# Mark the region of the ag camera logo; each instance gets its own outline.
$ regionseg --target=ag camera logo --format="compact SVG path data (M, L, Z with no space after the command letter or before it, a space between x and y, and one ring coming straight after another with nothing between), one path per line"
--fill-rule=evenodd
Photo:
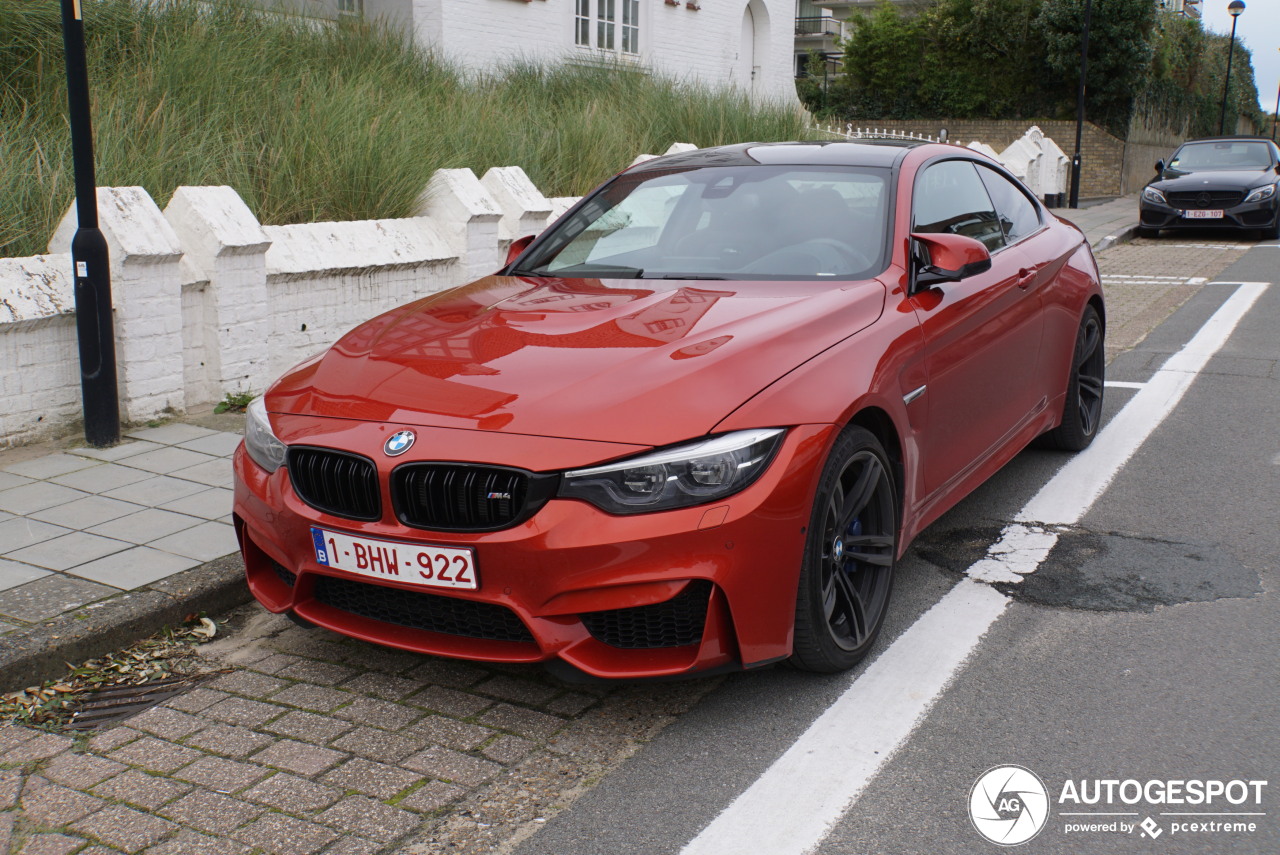
M1018 765L1000 765L987 770L975 781L969 795L969 815L974 828L987 840L1000 846L1014 846L1030 841L1045 827L1049 814L1049 798L1047 789L1041 778L1032 771Z

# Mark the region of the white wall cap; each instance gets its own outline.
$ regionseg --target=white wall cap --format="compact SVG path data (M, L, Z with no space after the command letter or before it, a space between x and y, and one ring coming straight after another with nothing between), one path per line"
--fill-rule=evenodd
M236 191L231 186L187 186L179 187L164 210L164 215L182 239L186 249L207 257L256 253L265 250L269 241L256 217ZM199 247L192 246L192 241L197 239L204 245Z
M335 275L381 267L407 267L451 261L458 258L438 232L433 222L425 218L396 219L302 224L262 227L271 244L266 253L267 276L292 276L304 274Z
M452 218L462 215L472 222L496 222L502 215L501 208L480 182L471 169L467 168L437 169L415 203L415 216L446 216Z
M979 141L973 141L968 144L967 148L977 151L999 162L1003 163L1000 156L995 149L988 145Z
M481 184L498 204L505 217L531 215L550 215L552 205L536 186L521 167L517 166L491 167L481 179Z
M99 226L108 242L113 263L121 263L126 258L147 259L162 261L174 258L182 254L182 247L175 233L150 195L141 187L98 187L97 192ZM69 252L72 240L78 228L76 206L73 202L49 241L50 252Z
M52 254L18 258L0 258L0 324L15 323L42 319L75 312L73 266L70 254Z
M659 155L647 154L639 154L631 163L630 166L634 166L657 158Z
M549 222L553 223L566 213L566 212L580 201L581 197L555 197L549 199L552 209L552 213Z
M689 143L675 142L668 148L664 154L668 155L689 152L698 150L698 146Z

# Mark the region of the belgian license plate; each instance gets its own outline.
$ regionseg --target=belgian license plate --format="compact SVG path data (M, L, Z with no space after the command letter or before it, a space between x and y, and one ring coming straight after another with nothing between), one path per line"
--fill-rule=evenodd
M1192 219L1219 219L1224 217L1224 210L1211 210L1189 210L1184 212L1184 217Z
M430 587L478 590L474 553L472 549L391 541L355 536L312 526L311 530L317 562L324 566L374 578Z

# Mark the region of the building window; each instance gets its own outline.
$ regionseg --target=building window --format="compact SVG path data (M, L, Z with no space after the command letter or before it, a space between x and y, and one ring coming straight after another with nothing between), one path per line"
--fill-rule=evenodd
M639 54L640 5L638 0L593 0L575 0L574 38L577 45L594 48L599 50L632 54ZM621 16L619 20L619 5Z
M576 0L575 31L575 43L579 45L590 46L591 8L591 0Z
M597 11L597 38L596 47L603 50L614 50L615 17L616 11L615 6L616 0L598 0Z
M622 48L623 52L635 54L639 53L639 0L622 0Z
M363 10L364 0L338 0L338 12L340 17L363 17Z

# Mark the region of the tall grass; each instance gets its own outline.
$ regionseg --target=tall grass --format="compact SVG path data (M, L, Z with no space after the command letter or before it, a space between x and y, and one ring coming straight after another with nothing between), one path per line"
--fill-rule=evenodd
M660 152L676 140L704 146L740 141L798 138L803 122L791 108L754 107L738 95L712 92L620 68L521 65L470 78L407 42L403 34L375 25L337 27L271 16L231 2L100 0L85 5L98 183L104 186L142 185L163 206L178 185L232 185L265 224L405 216L434 169L519 164L548 195L579 195L645 151ZM59 13L57 0L0 0L0 257L40 253L74 196Z

